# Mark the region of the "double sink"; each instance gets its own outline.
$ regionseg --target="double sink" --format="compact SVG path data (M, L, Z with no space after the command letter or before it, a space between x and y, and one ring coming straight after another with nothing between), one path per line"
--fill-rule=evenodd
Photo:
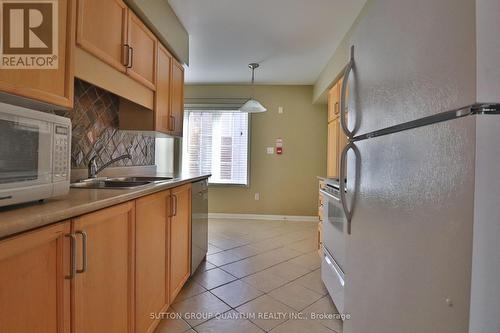
M101 178L85 179L71 184L71 188L98 189L130 189L155 183L159 183L164 182L171 181L175 178L169 177L148 177L139 176L135 177L127 177L105 178Z

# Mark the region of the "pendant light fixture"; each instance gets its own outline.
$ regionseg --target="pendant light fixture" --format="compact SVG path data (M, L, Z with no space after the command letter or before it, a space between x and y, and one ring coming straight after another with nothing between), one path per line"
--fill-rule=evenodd
M267 109L258 101L254 99L254 73L255 69L259 67L259 63L251 63L247 66L252 70L252 77L251 81L252 87L252 98L249 99L239 110L240 112L251 113L259 113L267 111Z

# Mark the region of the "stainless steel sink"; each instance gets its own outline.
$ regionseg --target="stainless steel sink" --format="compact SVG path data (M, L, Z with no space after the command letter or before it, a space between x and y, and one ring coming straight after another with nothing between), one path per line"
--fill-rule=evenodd
M143 181L150 182L161 182L168 181L174 179L171 177L158 177L138 176L134 176L132 177L118 177L108 178L108 180L115 181L137 182L145 182Z
M123 177L105 178L87 179L71 184L71 187L75 188L94 189L131 189L136 188L140 186L144 186L153 183L157 183L162 182L169 181L173 179L172 177L155 177L137 176L132 177Z
M71 187L75 188L96 189L130 189L150 184L152 181L124 181L120 180L98 179L92 180L85 180L75 183L71 184Z

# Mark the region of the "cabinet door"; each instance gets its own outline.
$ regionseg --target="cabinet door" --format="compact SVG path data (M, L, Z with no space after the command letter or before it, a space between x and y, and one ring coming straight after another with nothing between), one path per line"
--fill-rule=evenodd
M126 42L127 8L123 1L119 0L78 0L77 25L77 34L76 41L79 46L103 61L120 71L125 73L126 54L124 46Z
M178 136L182 136L183 132L183 124L184 102L184 67L173 58L172 72L171 89L171 104L172 102L171 111L172 121L171 130L171 134Z
M79 271L74 280L72 299L73 303L73 313L74 333L132 333L134 329L134 250L135 238L134 234L135 214L133 201L79 217L73 221L73 231L77 237L77 264ZM84 232L87 236L86 243L79 232ZM84 256L88 263L84 265Z
M339 118L337 118L328 124L328 133L327 156L327 178L338 178L338 174L339 144L340 125Z
M70 333L70 280L66 278L70 270L70 253L69 238L65 237L70 231L70 222L44 228L7 239L0 242L0 332L29 333Z
M127 68L127 72L130 76L150 89L155 90L156 88L156 75L157 41L155 36L133 12L129 10L128 13L128 43L131 48L131 52Z
M160 313L167 310L169 304L168 281L168 260L167 253L169 238L170 191L165 191L138 199L136 203L136 324L136 332L152 332L160 321L149 318L151 313Z
M170 299L174 300L176 296L186 281L189 277L190 273L191 239L190 221L191 217L191 184L187 184L171 190L173 210L172 211L170 237L170 295Z
M328 122L329 122L333 121L338 115L340 98L339 100L339 84L337 83L329 90L328 95Z
M68 108L73 107L73 93L74 89L73 70L73 50L74 40L75 12L75 0L58 0L58 40L53 42L58 44L58 69L0 69L0 91Z
M168 51L160 44L158 46L157 73L157 82L155 96L155 130L160 132L167 133L170 131L171 123L170 117L171 103L170 97L171 89L171 75L172 57Z

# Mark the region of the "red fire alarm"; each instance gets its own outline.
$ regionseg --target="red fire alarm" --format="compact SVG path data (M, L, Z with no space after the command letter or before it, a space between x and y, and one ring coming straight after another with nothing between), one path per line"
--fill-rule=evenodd
M281 155L283 152L283 140L281 138L277 138L279 139L276 139L276 153L277 155Z

